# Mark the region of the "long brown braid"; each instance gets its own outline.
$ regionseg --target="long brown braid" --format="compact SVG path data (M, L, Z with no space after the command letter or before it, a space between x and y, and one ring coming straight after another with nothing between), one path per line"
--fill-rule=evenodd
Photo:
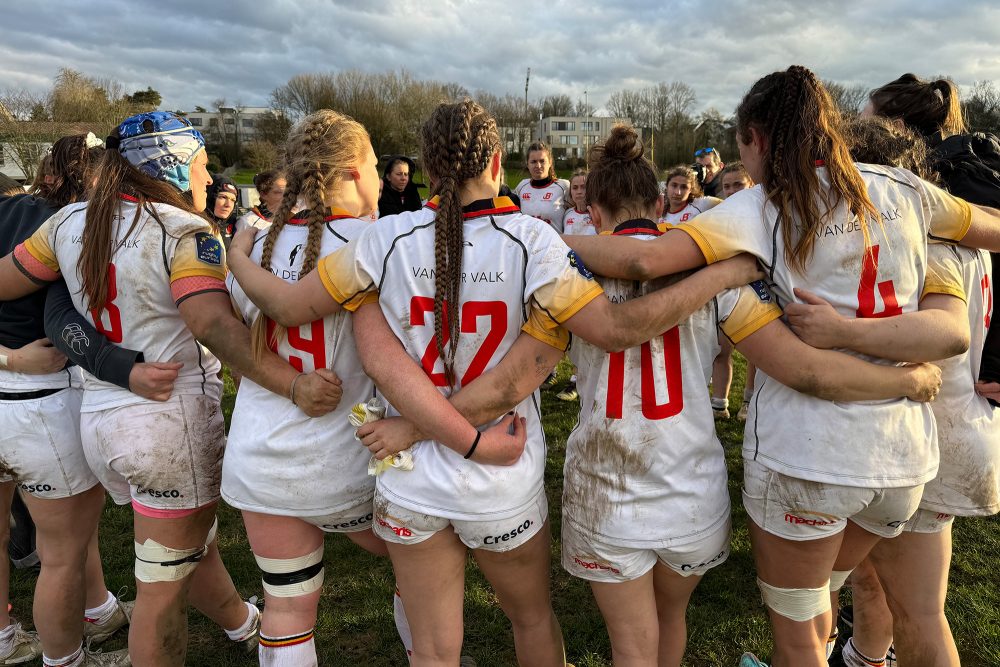
M336 196L339 184L347 173L362 163L371 149L369 137L364 127L348 116L331 110L321 110L306 117L291 129L285 146L283 172L288 183L278 210L274 214L262 247L261 266L270 270L274 245L281 231L292 217L296 203L301 196L307 207L308 237L299 274L299 280L315 268L321 248L329 198ZM260 314L251 327L254 356L258 361L269 343L275 345L285 336L285 328L275 325L271 341L266 340L266 318Z
M499 135L495 121L481 106L468 99L462 102L440 105L422 127L423 165L435 183L434 192L439 198L435 219L435 277L434 318L435 344L445 367L445 375L450 385L455 386L454 362L460 328L459 303L462 278L462 263L464 244L464 220L459 192L466 182L479 176L489 167L490 159L500 148ZM445 352L445 335L451 344ZM445 322L449 333L443 333Z
M869 197L865 184L853 162L841 130L842 119L826 90L811 71L801 66L792 66L786 71L773 73L757 81L743 99L737 110L737 137L746 144L750 142L752 127L766 139L768 150L764 157L762 185L769 201L777 208L784 242L784 257L790 267L802 272L814 249L817 231L843 199L852 214L858 217L867 248L870 244L868 218L882 222ZM817 161L824 162L830 181L830 190L821 187L816 168Z

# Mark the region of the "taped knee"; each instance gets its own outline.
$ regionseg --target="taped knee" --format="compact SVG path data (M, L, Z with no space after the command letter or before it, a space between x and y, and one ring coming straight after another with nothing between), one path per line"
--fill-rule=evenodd
M808 621L826 612L831 609L829 584L816 588L801 588L793 589L781 588L769 585L758 578L757 582L765 605L776 613L791 620L801 622Z
M263 589L270 595L277 597L294 597L310 594L320 589L324 580L323 557L323 546L305 556L288 559L272 559L254 555L257 563L262 572Z
M829 588L830 592L838 592L844 585L847 579L852 574L853 570L840 571L834 570L831 574L830 584Z
M208 551L205 546L188 549L174 549L166 547L152 539L146 539L143 544L135 542L136 559L135 564L135 575L138 580L146 583L167 582L178 581L190 575Z

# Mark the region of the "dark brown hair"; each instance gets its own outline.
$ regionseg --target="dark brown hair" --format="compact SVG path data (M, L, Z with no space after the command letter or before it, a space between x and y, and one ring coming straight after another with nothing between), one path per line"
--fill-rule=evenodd
M753 180L749 173L741 161L730 162L722 171L721 174L723 175L734 173L739 173L743 179L744 179L751 185L753 185Z
M483 107L467 98L464 102L439 105L422 128L422 164L434 183L432 193L439 197L435 218L435 281L434 312L435 342L445 367L445 375L451 385L455 384L454 363L460 328L459 307L464 239L464 220L459 191L464 183L477 177L489 168L491 157L501 149L496 121ZM444 348L445 339L452 343L446 355ZM448 334L442 330L446 318Z
M253 183L255 188L259 194L266 194L271 188L275 181L285 177L284 173L276 169L260 172L253 177Z
M554 165L553 155L551 149L548 144L541 140L537 140L531 144L530 144L525 154L525 164L526 168L532 152L543 152L547 155L549 163L549 172L548 177L553 181L557 179L557 174Z
M865 183L853 163L841 131L841 117L828 93L814 74L803 66L792 66L786 71L772 73L757 81L738 106L736 115L737 138L745 144L751 143L751 128L761 135L767 146L762 161L762 186L767 198L777 209L782 232L785 260L790 267L802 271L812 255L816 238L815 234L842 201L858 219L868 246L868 217L880 219L868 195ZM825 164L830 183L829 189L821 186L817 172L817 160Z
M90 192L79 264L83 292L90 307L102 309L107 300L109 281L108 268L117 245L114 229L115 218L119 215L122 194L137 199L135 214L128 229L120 238L125 238L134 230L144 212L161 221L153 203L165 204L202 217L201 213L195 210L191 199L168 182L155 179L141 172L115 150L105 150L94 174L95 186Z
M903 123L923 136L928 137L941 133L946 137L955 134L965 133L966 129L957 87L952 81L945 79L926 81L908 72L895 80L872 91L869 97L875 113L893 119L900 119Z
M48 177L52 177L52 158L51 153L46 153L39 162L34 178L28 190L30 194L40 197L45 198L51 193L54 185L54 177L51 182Z
M849 142L852 157L856 162L900 167L908 170L926 180L933 180L934 175L929 166L927 145L919 134L897 122L880 116L853 119L846 128L846 134Z
M695 199L703 196L704 192L701 183L695 170L686 165L677 165L666 172L664 176L665 188L674 177L681 176L687 179L690 190L687 202L689 203Z
M4 174L0 173L0 196L10 196L27 193L26 191L18 182Z
M623 212L632 218L644 217L650 208L655 206L660 195L655 166L645 157L645 148L635 129L627 125L619 124L612 128L610 135L603 142L593 145L588 154L589 173L586 184L587 200L590 205L598 205L612 217L616 217Z

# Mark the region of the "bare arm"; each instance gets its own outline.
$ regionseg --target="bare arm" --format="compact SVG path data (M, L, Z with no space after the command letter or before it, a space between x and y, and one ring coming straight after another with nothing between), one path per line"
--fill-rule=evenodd
M940 360L963 353L969 348L970 336L967 308L965 302L955 296L931 293L920 300L920 311L883 318L847 318L840 315L831 305L808 291L796 289L794 294L804 302L787 304L785 310L791 330L809 345L823 349L840 347L891 360L915 362Z
M423 370L412 360L388 326L378 304L373 303L360 307L353 317L358 352L366 371L389 401L412 424L416 424L423 438L431 437L464 456L476 438L477 429L472 425L488 422L517 405L519 391L529 395L533 389L524 389L525 378L518 378L518 389L505 387L501 396L492 394L501 379L487 380L488 373L466 388L473 393L463 398L458 397L466 391L457 392L452 399L457 405L451 404L431 382ZM523 428L519 438L508 436L503 429L495 427L483 433L474 458L482 463L511 464L518 459L524 447ZM375 429L365 424L358 437L372 433ZM456 407L462 407L471 419L466 418ZM411 442L421 438L411 431ZM538 374L537 363L535 370L524 374ZM513 378L513 370L506 377ZM501 421L500 426L510 422Z
M40 339L18 348L9 348L5 346L0 346L0 369L28 374L48 374L58 372L66 366L67 358L47 339Z
M743 254L707 267L670 286L621 304L612 304L605 298L595 298L563 324L570 331L591 343L607 351L618 351L638 345L675 326L688 317L724 289L747 284L763 277L755 258L749 255ZM641 246L655 246L660 240L635 242ZM602 243L617 239L630 240L623 237L601 238Z
M704 255L689 235L677 230L670 230L654 240L645 241L624 236L565 236L561 237L583 260L588 269L599 275L634 280L648 280L703 266L706 262Z
M788 329L781 320L774 320L736 344L736 348L752 363L771 377L794 390L826 400L853 401L894 399L904 397L919 401L933 400L941 384L940 369L930 364L918 364L901 367L877 365L846 354L829 350L819 350L807 345Z
M181 316L195 337L205 345L234 371L276 394L291 398L292 381L300 375L294 368L272 352L266 351L258 365L252 358L250 333L247 327L234 317L228 295L221 292L206 292L186 298L178 306ZM339 403L342 392L339 379L330 371L324 368L304 375L295 382L294 403L310 416L321 416L335 409Z
M267 316L282 326L291 327L308 323L340 310L340 306L330 295L322 283L317 269L295 283L289 283L253 262L248 256L257 230L250 228L236 235L228 249L227 262L229 270L233 273L244 292Z
M22 297L42 289L45 284L35 282L27 277L14 263L13 252L0 259L0 300L7 301Z
M1000 210L988 207L970 204L972 216L971 226L959 244L967 247L984 249L994 252L1000 252Z

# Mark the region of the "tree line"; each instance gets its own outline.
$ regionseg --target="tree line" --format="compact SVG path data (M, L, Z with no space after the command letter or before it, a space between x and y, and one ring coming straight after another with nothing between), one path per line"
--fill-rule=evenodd
M419 129L438 103L472 97L492 113L501 129L508 160L520 164L528 142L536 138L539 117L594 115L594 106L564 94L527 99L523 95L467 89L459 84L418 78L406 70L371 73L349 70L337 72L298 74L271 92L272 113L256 118L252 140L243 141L239 132L220 122L206 135L213 164L223 167L239 163L261 171L277 162L282 143L292 122L321 108L331 108L352 116L368 128L376 155L402 154L416 155L419 149ZM159 107L161 95L151 87L129 93L116 81L89 77L73 69L62 69L46 94L33 95L21 90L0 92L0 141L8 146L6 151L30 178L40 156L38 148L69 132L89 129L102 136L128 114ZM628 119L642 131L653 161L660 167L690 161L695 149L708 146L717 147L724 159L734 159L737 154L733 116L712 107L698 112L696 89L684 82L675 81L612 92L605 107L609 116ZM963 96L963 106L971 130L1000 134L1000 90L993 81L978 81ZM842 112L856 115L867 100L868 89L826 80L827 89ZM211 104L214 113L239 115L244 105L220 99Z

